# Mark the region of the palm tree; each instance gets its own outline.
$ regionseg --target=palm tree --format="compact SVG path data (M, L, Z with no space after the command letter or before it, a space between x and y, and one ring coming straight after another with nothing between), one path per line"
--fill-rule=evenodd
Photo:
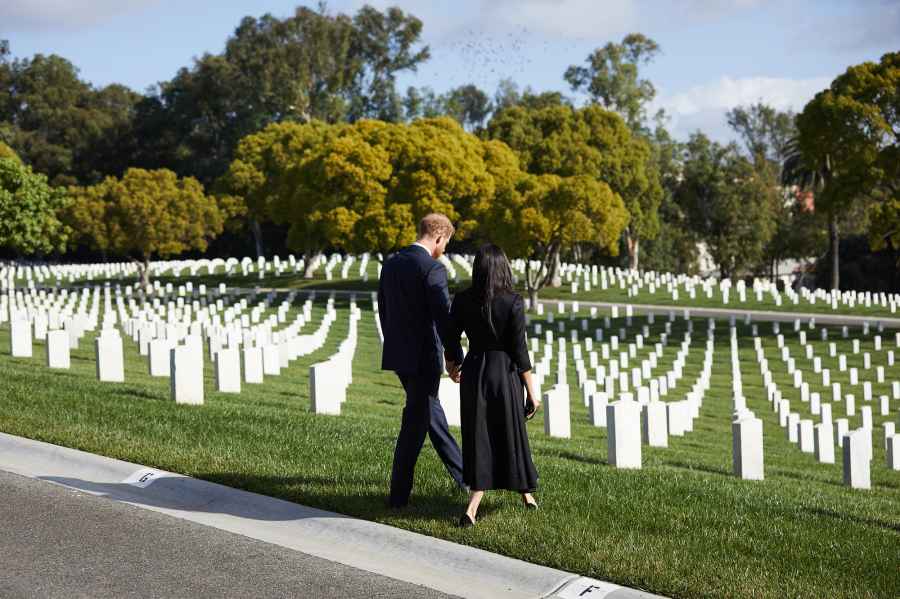
M813 192L816 196L820 196L827 188L832 179L834 171L831 156L826 154L820 164L812 166L802 152L798 136L794 136L788 142L785 148L785 157L782 167L782 185L797 185L800 189ZM830 207L827 211L829 234L829 250L831 257L831 290L839 290L839 248L840 236L835 209Z

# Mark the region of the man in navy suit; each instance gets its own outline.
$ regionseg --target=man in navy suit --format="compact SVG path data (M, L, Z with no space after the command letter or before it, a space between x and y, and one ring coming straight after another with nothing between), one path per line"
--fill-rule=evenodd
M418 240L412 245L396 253L385 262L380 276L378 295L379 315L384 337L382 369L395 371L407 395L394 455L389 503L393 508L407 505L412 489L415 464L427 434L448 471L459 487L465 490L462 474L462 456L456 441L449 433L446 417L438 399L438 391L446 357L447 372L456 377L463 358L460 342L450 336L449 298L446 269L437 259L441 257L455 229L447 216L431 213L423 218L418 227Z

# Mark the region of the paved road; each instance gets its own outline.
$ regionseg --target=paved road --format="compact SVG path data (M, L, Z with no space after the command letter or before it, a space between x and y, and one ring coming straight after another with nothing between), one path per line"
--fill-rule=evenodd
M250 597L259 598L306 597L324 598L371 597L449 598L434 590L384 577L256 540L48 483L0 471L0 597L7 598L202 598Z

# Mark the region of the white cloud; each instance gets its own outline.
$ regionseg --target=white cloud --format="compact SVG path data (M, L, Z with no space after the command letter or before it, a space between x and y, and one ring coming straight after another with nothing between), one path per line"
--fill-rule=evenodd
M827 76L803 79L764 77L749 77L741 78L723 77L715 81L692 87L685 91L669 95L662 93L653 103L651 113L662 107L671 118L670 126L677 137L684 138L699 128L721 142L733 138L725 120L725 113L734 107L762 102L781 110L800 111L816 93L828 87L833 78Z
M157 4L159 0L11 0L3 0L0 4L0 21L3 30L28 29L72 29L97 24L119 15L137 10Z

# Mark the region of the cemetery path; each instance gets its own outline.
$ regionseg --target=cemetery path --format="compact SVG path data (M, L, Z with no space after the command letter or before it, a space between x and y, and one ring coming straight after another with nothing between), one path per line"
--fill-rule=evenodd
M657 596L372 522L365 521L81 451L0 433L0 485L3 508L0 512L0 555L6 556L0 572L0 596L29 597L216 597L461 597L559 599L588 596L593 599L653 599Z
M0 554L4 555L0 578L0 597L111 597L124 598L171 597L212 598L235 597L302 597L343 598L352 596L444 598L449 596L431 589L382 576L242 536L49 483L0 471L4 507L0 512Z

